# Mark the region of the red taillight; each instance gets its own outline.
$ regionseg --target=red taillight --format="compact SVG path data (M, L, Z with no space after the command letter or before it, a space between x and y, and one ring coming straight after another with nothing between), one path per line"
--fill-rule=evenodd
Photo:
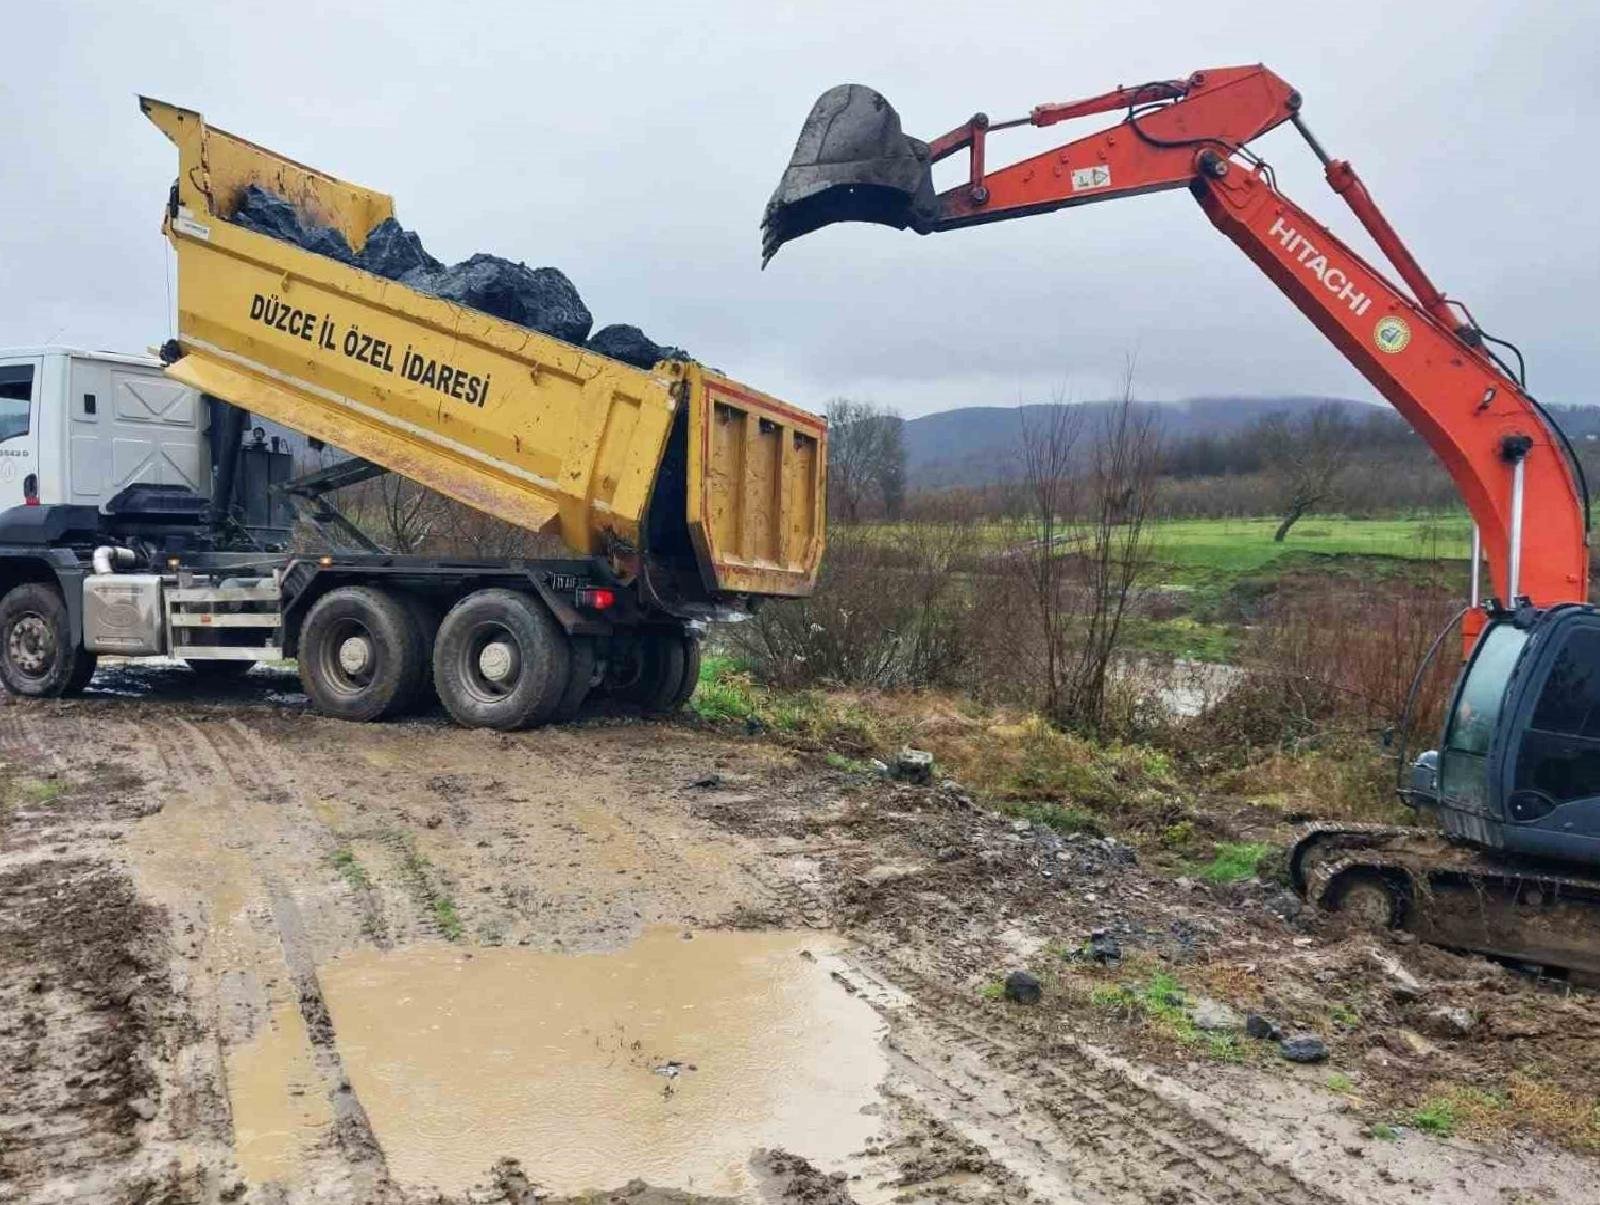
M616 603L616 593L613 589L602 587L580 588L576 593L576 601L578 606L595 610L608 610Z

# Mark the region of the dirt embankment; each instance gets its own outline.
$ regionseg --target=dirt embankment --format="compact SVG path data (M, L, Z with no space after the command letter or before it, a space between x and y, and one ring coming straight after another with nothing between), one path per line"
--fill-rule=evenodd
M436 721L359 728L306 715L279 678L262 673L210 704L98 698L0 711L5 804L0 812L0 1200L448 1202L586 1200L658 1204L742 1199L774 1202L1573 1201L1600 1195L1594 1160L1540 1142L1577 1078L1600 1070L1594 1002L1553 996L1482 963L1332 930L1271 887L1177 888L1112 840L1072 837L984 813L957 789L900 787L754 741L615 717L517 736L462 731ZM1511 1085L1528 1124L1472 1130L1492 1106L1456 1096L1453 1139L1426 1135L1413 1121L1417 1085ZM1331 1061L1298 1068L1233 1026L1197 1027L1199 1001L1318 1034ZM613 1101L610 1139L585 1105L554 1130L530 1102L566 1073L574 1100ZM1025 968L1042 982L1040 1004L1006 1003L999 980ZM689 942L772 929L802 936L751 947ZM842 1064L871 1072L845 1104L807 1110L840 1089ZM533 1109L503 1134L473 1117ZM771 1047L802 1052L770 1076L760 1054ZM1465 1032L1444 1031L1435 1011L1464 1012ZM646 1166L644 1156L673 1141L684 1155ZM810 1115L830 1111L850 1124L816 1128Z

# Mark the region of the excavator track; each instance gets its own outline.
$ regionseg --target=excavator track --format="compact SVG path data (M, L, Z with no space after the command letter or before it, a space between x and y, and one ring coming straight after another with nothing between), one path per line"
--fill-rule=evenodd
M1437 831L1396 826L1321 822L1303 826L1290 852L1289 869L1293 885L1302 898L1324 910L1348 913L1367 923L1405 930L1430 943L1567 972L1573 980L1600 984L1600 876L1574 874L1570 867L1496 854L1453 843Z

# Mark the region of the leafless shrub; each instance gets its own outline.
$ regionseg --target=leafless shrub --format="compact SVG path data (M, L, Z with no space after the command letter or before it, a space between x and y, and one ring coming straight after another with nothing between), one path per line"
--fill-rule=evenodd
M1195 725L1196 739L1215 748L1306 747L1327 740L1335 733L1360 733L1370 738L1401 723L1413 677L1434 640L1457 612L1459 604L1442 589L1394 582L1376 582L1332 593L1325 579L1297 589L1290 585L1268 604L1263 621L1253 629L1242 652L1244 675L1221 702L1207 711ZM1418 690L1405 737L1413 749L1437 735L1460 656L1454 638L1447 636Z
M923 517L915 521L873 526L834 525L821 580L812 598L766 604L747 622L731 628L731 641L765 681L790 686L827 682L874 687L962 685L975 658L975 630L980 624L969 570L975 559L977 532L959 516Z
M1086 436L1081 413L1059 402L1042 419L1025 423L1020 457L1027 518L1010 550L1033 623L1017 637L1036 647L1041 707L1057 723L1087 731L1102 731L1107 721L1108 681L1123 640L1125 622L1151 566L1149 522L1152 518L1160 463L1159 443L1149 414L1135 406L1130 360L1121 399ZM1018 663L1027 663L1025 646Z
M559 537L534 532L488 515L392 472L339 490L331 499L340 512L373 541L392 552L488 559L564 555Z

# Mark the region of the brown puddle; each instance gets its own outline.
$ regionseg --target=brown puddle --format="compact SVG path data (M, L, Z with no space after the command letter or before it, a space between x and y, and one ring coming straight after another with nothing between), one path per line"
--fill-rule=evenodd
M227 1051L228 1092L233 1116L236 1152L241 1172L256 1184L276 1180L294 1182L306 1156L332 1125L332 1112L310 1058L309 1039L300 1013L293 1001L275 1005L266 1024L252 1041Z
M749 1156L757 1147L780 1146L831 1170L863 1145L877 1127L866 1112L887 1069L875 1012L830 979L831 947L814 933L702 932L686 940L678 929L653 929L627 948L607 953L560 955L515 948L367 950L340 957L319 970L342 1060L398 1181L459 1193L482 1181L496 1159L515 1156L535 1182L558 1194L614 1187L636 1177L663 1186L723 1194L750 1192Z

